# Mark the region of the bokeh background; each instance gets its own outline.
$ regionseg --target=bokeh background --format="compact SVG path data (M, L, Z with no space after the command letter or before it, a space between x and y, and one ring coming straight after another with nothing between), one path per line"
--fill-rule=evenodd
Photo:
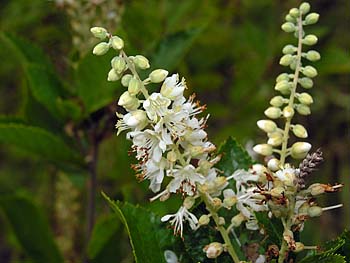
M127 153L130 145L122 135L117 137L114 130L116 101L123 90L118 83L106 83L110 55L105 58L91 56L91 50L96 42L88 31L91 26L103 26L123 37L126 43L126 50L129 55L143 54L150 58L152 66L167 68L185 77L188 85L187 96L195 92L202 103L207 105L210 116L208 127L209 138L218 146L229 136L233 136L250 150L254 143L265 141L265 136L256 128L256 121L261 119L270 99L275 93L273 89L275 77L284 70L278 63L282 47L295 39L279 29L290 7L298 6L301 2L292 0L188 0L184 1L160 0L58 0L54 1L34 0L1 0L0 5L0 212L0 262L40 262L41 258L53 263L58 252L68 262L133 262L126 233L121 223L110 211L99 192L104 191L114 199L140 204L160 214L174 211L177 200L164 203L149 203L148 198L152 196L146 183L138 183L129 165L135 161ZM312 179L321 182L346 184L342 192L328 195L320 203L325 205L343 203L345 208L326 213L323 217L311 220L301 236L307 245L319 244L340 234L343 229L350 226L350 168L349 142L350 104L350 0L312 0L312 9L321 15L319 24L305 29L319 37L320 41L314 48L321 52L322 60L314 64L320 72L310 93L315 97L311 116L298 119L307 128L314 150L321 146L326 160ZM76 160L67 153L62 143L79 154Z

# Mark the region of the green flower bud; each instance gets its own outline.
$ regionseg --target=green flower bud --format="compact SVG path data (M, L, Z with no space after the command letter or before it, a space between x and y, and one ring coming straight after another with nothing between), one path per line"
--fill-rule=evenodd
M285 20L288 22L296 23L296 19L289 14L288 13L285 17Z
M134 77L130 74L126 74L122 77L121 82L121 83L124 87L128 87L129 85L130 80Z
M307 116L305 115L310 115L311 113L310 107L304 104L298 104L297 106L296 104L296 109L299 114L302 115Z
M255 152L264 156L268 156L272 154L273 150L272 146L268 144L259 144L255 146L254 145L253 149Z
M304 88L309 89L313 87L313 80L309 78L305 77L304 78L300 78L298 81L300 85Z
M91 33L95 36L94 37L98 38L102 40L106 38L108 35L108 33L106 29L101 27L93 27L90 29Z
M198 221L199 225L203 226L204 225L208 225L210 221L210 217L207 215L202 215L199 219Z
M134 95L138 94L141 88L141 84L139 80L137 78L133 77L129 82L128 88L128 92L132 95Z
M215 242L213 242L206 246L205 246L203 250L206 254L207 258L215 259L215 258L219 257L222 253L224 249L223 245L221 243Z
M303 215L307 214L308 210L310 206L308 202L303 203L299 208L298 211L299 214L305 214Z
M299 15L299 10L297 8L294 8L290 9L289 13L292 17L297 18Z
M290 79L288 74L286 73L282 73L278 75L276 79L276 82L279 82L284 80L289 81L289 79Z
M319 19L319 14L315 13L311 13L305 17L305 25L309 25L317 23Z
M281 112L280 108L274 107L270 107L264 111L264 114L268 117L272 119L276 119L280 117L281 116Z
M164 81L164 80L167 76L168 75L168 71L161 69L155 69L157 70L153 70L150 74L149 77L152 83L159 83L163 81Z
M293 252L297 253L303 251L305 246L304 245L304 244L300 242L296 242L295 244L295 248L294 248Z
M297 97L300 103L307 105L309 105L313 103L313 99L312 96L307 93L302 93L297 96Z
M257 120L257 125L259 128L267 133L269 133L274 132L277 128L277 127L276 123L270 120L259 120L258 122Z
M321 216L322 212L323 212L321 207L317 206L311 206L313 207L309 207L308 211L308 215L311 217L317 217Z
M283 187L279 186L272 188L270 192L272 197L276 197L277 198L281 197L282 195L285 191L285 189Z
M167 160L170 162L175 163L177 160L177 154L173 151L169 151L167 154Z
M94 55L103 55L107 53L110 47L108 43L104 42L102 42L98 44L94 47L93 52Z
M291 45L286 45L283 49L283 51L282 49L283 54L294 54L297 50L297 48L295 46Z
M301 159L305 158L311 148L311 144L310 144L306 142L297 142L293 144L291 148L291 156L296 159Z
M195 203L195 198L190 196L187 196L184 201L183 204L184 207L188 210L192 208L192 207Z
M311 195L315 196L320 195L324 193L325 193L325 185L318 183L317 183L310 185L308 188L309 192L310 190Z
M305 66L307 67L302 68L302 70L301 70L303 74L307 77L308 77L312 78L317 76L318 72L317 71L314 67L310 66Z
M280 169L280 161L278 159L274 158L273 158L269 160L267 164L268 168L272 171L276 171Z
M294 56L290 54L287 54L282 57L281 58L279 62L280 65L285 66L289 66L294 60Z
M127 67L126 68L126 63L124 59L121 57L117 57L119 56L112 58L111 64L112 68L114 68L117 73L120 74L125 71Z
M283 112L283 116L286 118L292 118L294 115L294 109L290 106L286 106L285 108L284 106Z
M315 45L317 43L318 39L315 35L310 34L310 35L305 36L305 37L302 41L303 44L311 46L311 45Z
M136 55L133 60L136 66L141 69L146 69L150 67L150 66L149 62L147 58L141 55Z
M309 61L316 61L320 60L321 57L319 52L318 52L314 50L311 50L307 52L306 57Z
M113 48L113 49L118 50L122 49L124 46L124 42L121 38L117 36L113 36L111 39L111 44Z
M292 130L295 136L299 138L307 138L308 136L307 130L304 128L305 127L299 124L297 124L292 127Z
M275 107L280 107L285 103L285 99L281 96L277 96L273 97L270 101L270 104Z
M281 81L276 84L274 89L281 92L283 94L288 94L290 91L292 87L292 82L289 82L285 80L283 81Z
M291 22L284 22L286 23L282 24L281 29L286 32L289 33L294 32L295 30L295 25Z
M245 216L241 213L237 214L236 216L232 217L231 222L234 228L235 227L239 227L242 223L242 222L246 220Z
M304 15L308 13L310 10L310 4L306 2L303 2L300 6L299 8L300 12Z
M273 132L275 133L270 133L268 134L269 138L267 142L267 144L271 145L275 147L281 145L282 143L283 137L281 133L279 132Z
M113 68L109 71L107 79L109 81L116 81L120 79L120 74L118 74Z
M124 107L126 110L131 111L135 110L140 106L140 102L139 101L136 97L131 95L128 91L125 91L121 96L119 99L118 104L120 106Z

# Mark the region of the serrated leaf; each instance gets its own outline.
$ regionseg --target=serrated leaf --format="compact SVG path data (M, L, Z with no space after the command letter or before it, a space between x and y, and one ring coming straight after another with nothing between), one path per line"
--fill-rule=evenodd
M280 245L282 241L283 231L283 226L280 220L274 217L273 219L269 218L266 212L255 212L256 219L258 220L259 225L261 225L265 231L267 236L266 245L266 249L268 245L274 244L278 246Z
M53 236L49 227L47 220L37 206L28 197L17 195L13 195L9 196L0 196L0 207L3 211L11 225L17 239L27 254L32 258L34 262L41 263L48 263L46 262L59 263L64 261L53 239Z
M165 224L161 224L160 217L149 211L143 208L126 203L116 202L113 201L104 194L103 195L113 209L118 215L125 226L130 239L130 241L133 251L136 263L166 263L164 256L164 251L169 249L177 252L178 245L177 240L169 229L166 228Z
M246 150L235 140L231 137L229 137L223 144L220 148L219 150L219 154L222 154L222 158L216 166L218 169L222 170L225 176L230 176L235 171L239 169L248 169L253 163L253 161Z
M335 254L328 254L324 255L320 255L310 256L305 258L298 262L301 263L340 263L346 263L344 256L339 255Z
M69 164L74 164L83 165L82 159L76 151L67 145L65 143L61 138L51 133L46 130L36 127L13 123L0 123L0 142L9 144L14 145L32 153L36 154L46 159L56 162L61 162Z

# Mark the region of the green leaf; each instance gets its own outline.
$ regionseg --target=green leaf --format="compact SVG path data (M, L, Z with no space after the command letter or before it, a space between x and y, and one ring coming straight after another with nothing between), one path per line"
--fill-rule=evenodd
M334 254L326 254L324 255L320 255L310 256L303 259L298 262L301 263L316 263L314 262L321 263L346 263L345 259L343 256Z
M27 254L37 263L59 263L64 261L53 239L53 236L50 230L47 220L37 206L28 197L17 195L13 195L9 196L0 196L0 206L4 212L10 223L17 239Z
M170 230L166 228L165 224L161 224L160 217L149 211L143 208L126 203L116 202L113 201L103 193L102 194L109 203L112 208L119 216L125 226L130 239L130 241L133 251L136 263L166 263L164 256L164 251L168 249L178 252L176 249L176 239Z
M265 248L270 245L273 244L280 246L282 239L284 229L282 224L280 220L274 217L273 218L269 218L266 212L255 212L256 219L257 219L259 224L263 227L267 236L266 244Z
M69 146L59 137L43 129L36 127L13 123L0 123L0 142L14 145L32 153L36 154L46 159L56 162L61 162L69 164L75 164L82 165L83 161L77 152L75 151Z
M177 66L196 39L200 34L203 31L204 27L178 32L168 36L161 40L157 47L155 52L151 60L152 64L152 68L163 68L169 71L171 71Z
M219 154L222 154L222 158L216 166L219 169L223 171L225 176L229 176L233 174L232 173L238 169L248 169L253 163L253 161L246 150L234 139L230 136L223 144L220 148L219 150Z

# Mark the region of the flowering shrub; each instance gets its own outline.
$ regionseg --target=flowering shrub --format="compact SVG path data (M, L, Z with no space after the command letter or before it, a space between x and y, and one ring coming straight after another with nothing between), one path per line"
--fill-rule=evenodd
M275 91L281 93L270 100L271 106L263 112L268 119L258 120L257 125L268 137L267 143L254 146L252 150L265 157L264 163L254 163L243 149L230 138L217 154L215 144L209 141L205 129L208 116L200 116L206 107L195 101L195 95L185 98L186 81L177 74L171 74L165 69L148 70L151 66L148 59L142 55L128 56L124 50L124 42L119 36L114 36L101 27L94 27L90 30L96 38L109 41L97 44L92 52L96 55L103 55L112 49L118 52L111 62L111 69L108 74L108 81L120 81L127 90L119 97L118 104L124 109L116 114L119 119L116 125L117 135L126 130L126 138L132 142L131 151L135 153L138 163L132 166L139 180L149 180L149 189L156 194L150 199L164 201L175 195L181 195L183 201L177 212L162 216L160 221L169 223L174 234L181 237L186 252L174 250L164 249L163 259L152 259L161 262L188 262L190 257L194 262L217 258L218 262L294 262L297 258L304 262L312 262L323 257L330 262L342 260L342 256L334 254L335 250L322 251L318 246L304 245L299 238L299 233L303 230L305 221L313 217L321 216L325 211L341 207L342 203L326 207L318 206L316 198L321 194L335 192L342 188L341 184L332 185L319 183L308 184L307 180L323 159L321 149L309 154L312 147L310 143L302 140L307 138L308 134L304 126L295 122L293 118L296 114L307 115L311 114L310 106L313 102L312 95L303 91L313 88L313 78L317 76L317 69L307 63L320 60L320 54L314 50L303 51L304 46L311 46L317 43L317 36L304 32L304 27L317 23L320 16L316 13L310 13L310 4L302 3L299 8L292 8L286 18L286 22L281 27L283 31L293 34L297 41L296 45L292 44L284 46L280 65L290 68L290 72L281 73L276 79ZM128 215L127 207L109 200L118 213ZM297 257L297 253L311 249L312 255ZM129 230L132 239L136 238L132 226ZM168 243L159 247L173 247L174 243ZM137 249L143 249L134 247L136 259L138 256ZM138 258L139 262L146 262L144 258ZM156 239L148 242L161 242ZM153 92L155 86L161 87ZM133 227L137 227L133 221Z

